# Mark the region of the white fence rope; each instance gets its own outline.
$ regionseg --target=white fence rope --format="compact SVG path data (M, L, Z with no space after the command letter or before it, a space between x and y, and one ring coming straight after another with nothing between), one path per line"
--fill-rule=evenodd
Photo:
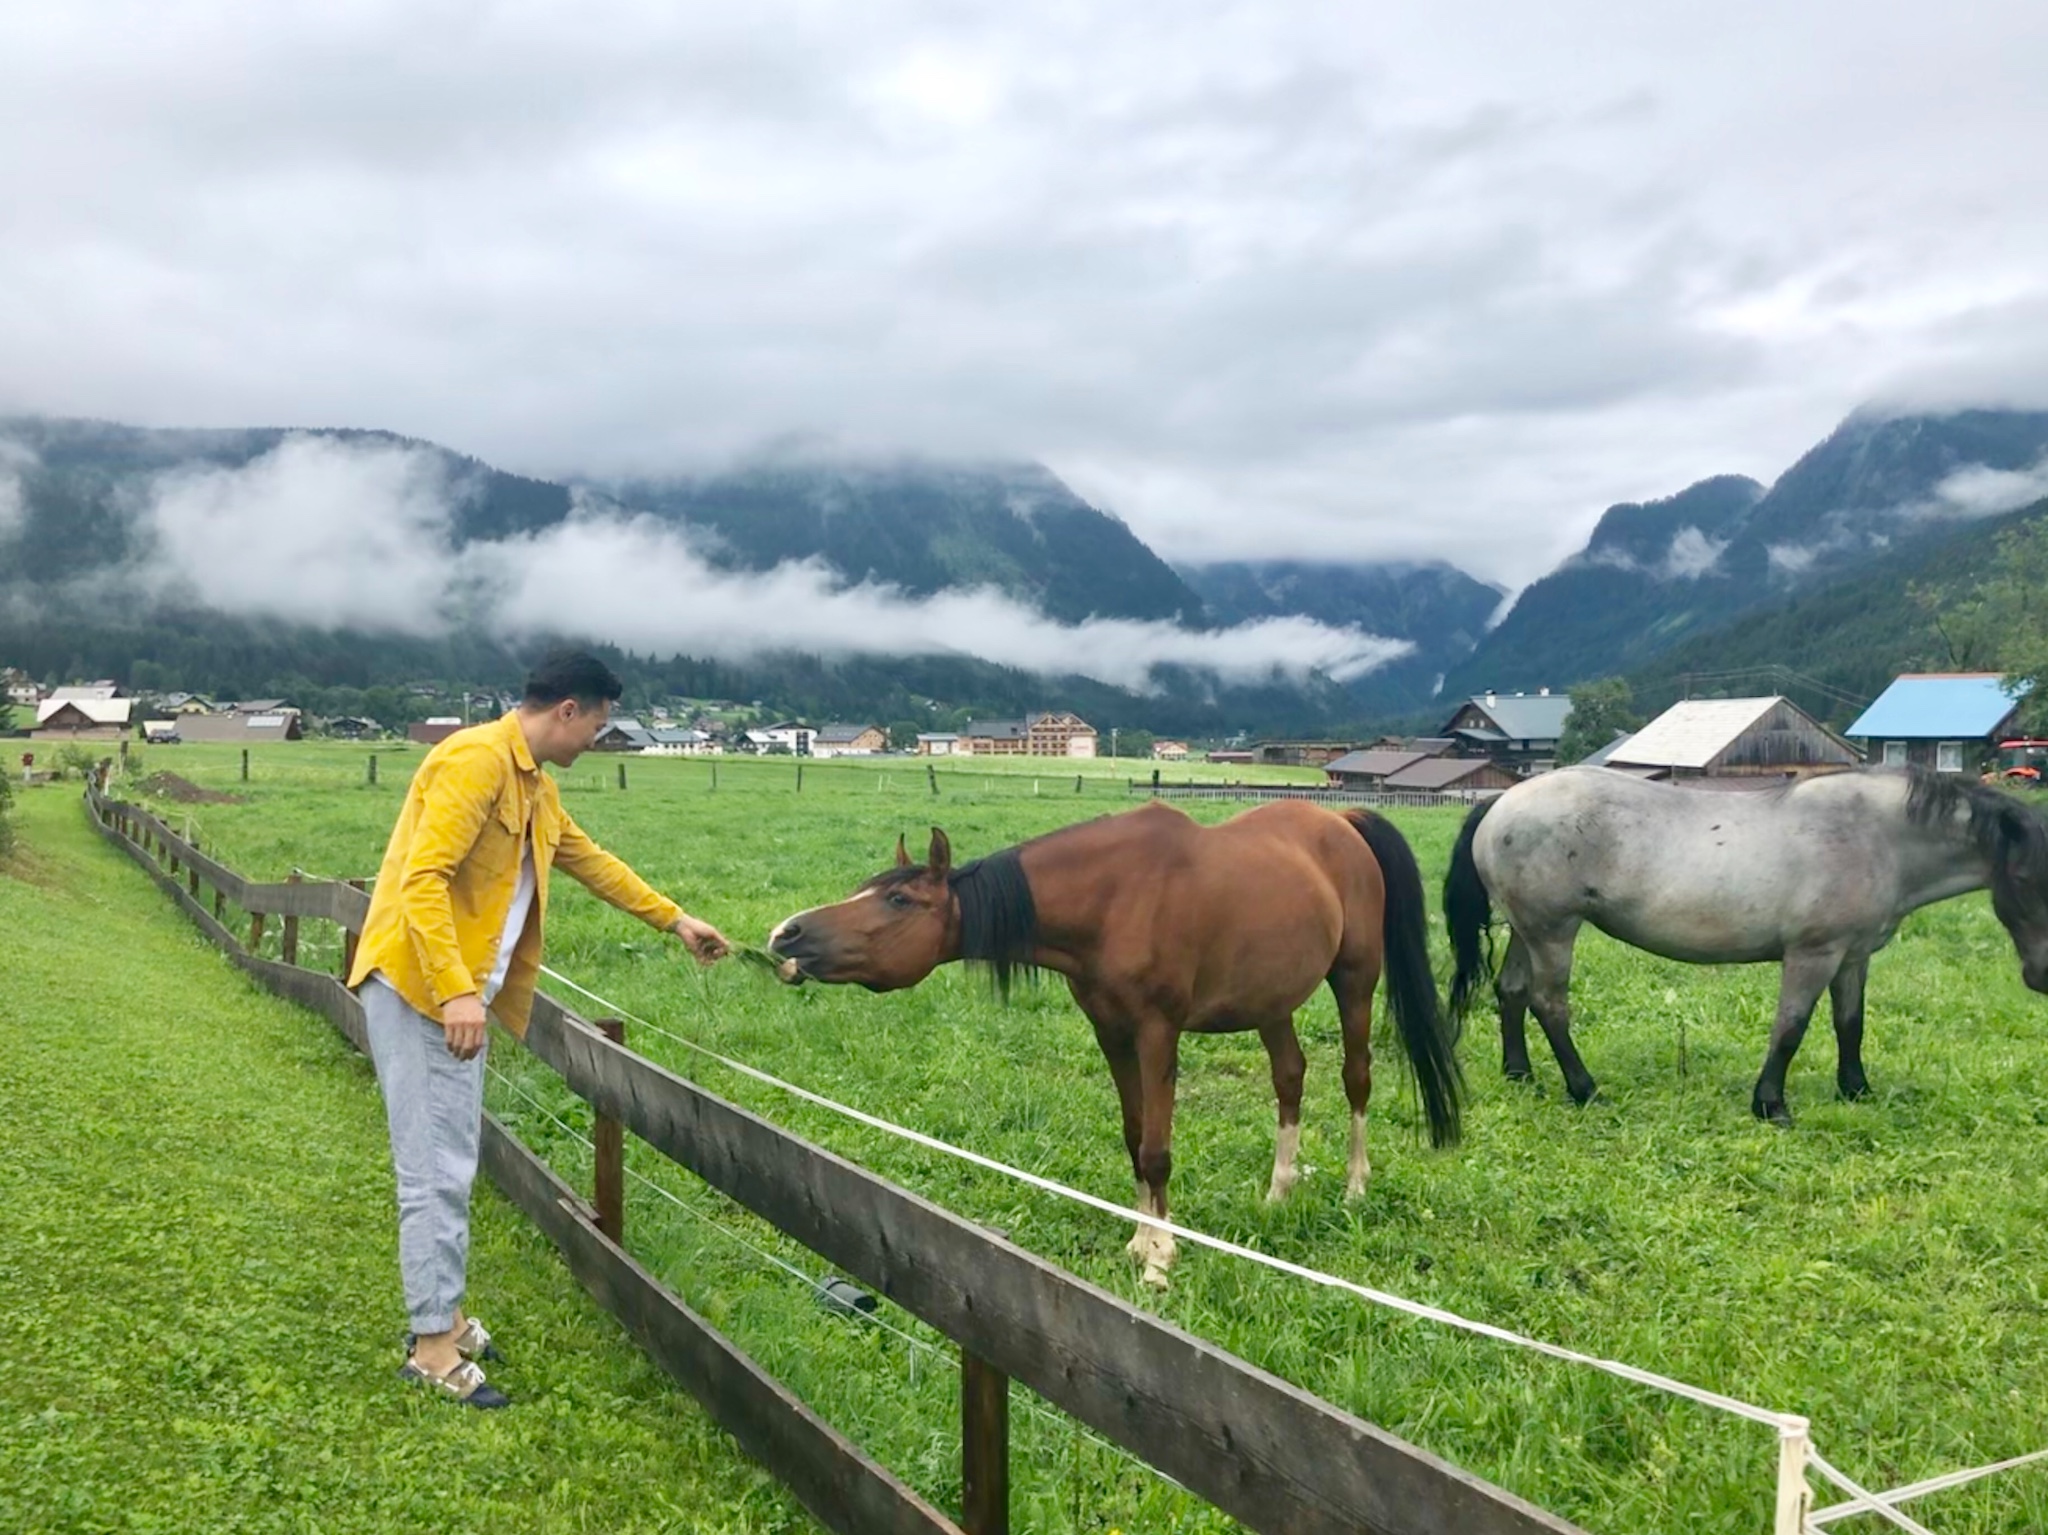
M753 1080L884 1133L1116 1217L1165 1230L1177 1238L1323 1286L1351 1293L1376 1305L1594 1369L1764 1425L1804 1432L1806 1419L1759 1406L1637 1367L1572 1350L1282 1259L1134 1209L1010 1165L840 1103L720 1053L640 1017L545 965L541 972L619 1017Z

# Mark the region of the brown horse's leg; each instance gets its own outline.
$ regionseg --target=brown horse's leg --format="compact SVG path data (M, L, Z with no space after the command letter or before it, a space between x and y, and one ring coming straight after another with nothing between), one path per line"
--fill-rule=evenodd
M1146 1209L1148 1197L1139 1168L1142 1131L1142 1090L1135 1036L1127 1026L1104 1023L1091 1018L1098 1044L1108 1064L1119 1096L1124 1141L1137 1189L1136 1208ZM1131 1241L1127 1250L1141 1257L1148 1250L1141 1230Z
M1299 1179L1297 1165L1300 1131L1300 1108L1306 1064L1291 1016L1258 1031L1269 1055L1278 1111L1275 1161L1266 1199L1273 1204L1284 1200Z
M1141 1211L1165 1220L1168 1214L1167 1188L1171 1170L1171 1138L1179 1030L1162 1018L1145 1019L1136 1032L1142 1100L1142 1126L1137 1168L1141 1183ZM1140 1223L1139 1234L1144 1260L1143 1282L1158 1288L1167 1287L1167 1272L1176 1256L1176 1244L1170 1232Z
M1371 1038L1373 997L1379 978L1377 965L1342 964L1329 975L1329 983L1340 1017L1344 1055L1342 1076L1350 1111L1350 1134L1345 1197L1355 1199L1364 1195L1371 1171L1367 1149L1367 1115L1371 1091Z

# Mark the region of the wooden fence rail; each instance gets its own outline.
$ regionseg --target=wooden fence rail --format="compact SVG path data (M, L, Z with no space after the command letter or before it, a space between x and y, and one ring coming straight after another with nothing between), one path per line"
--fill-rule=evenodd
M537 998L525 1044L596 1111L945 1335L962 1349L963 1519L957 1525L860 1452L633 1261L599 1215L493 1119L486 1124L485 1170L555 1243L573 1274L706 1409L831 1529L852 1532L946 1531L998 1535L1007 1530L1006 1401L1014 1379L1255 1530L1280 1535L1538 1535L1577 1535L1575 1527L1039 1258L996 1235L754 1115L641 1056L544 994ZM157 857L179 860L248 914L322 918L359 931L369 900L362 891L331 883L253 884L197 851L152 816L92 791L88 801L101 831L130 853L214 941L266 986L325 1015L362 1047L361 1007L336 977L254 955Z

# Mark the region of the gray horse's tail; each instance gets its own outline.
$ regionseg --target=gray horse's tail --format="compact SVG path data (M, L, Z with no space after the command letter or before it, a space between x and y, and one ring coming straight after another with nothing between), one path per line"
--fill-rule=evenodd
M1490 937L1491 909L1489 894L1477 870L1472 847L1479 826L1491 807L1491 801L1477 805L1468 815L1457 839L1443 889L1443 909L1456 961L1449 995L1448 1012L1453 1024L1461 1027L1475 993L1491 977L1493 956Z
M1426 901L1419 868L1409 845L1394 824L1368 811L1354 811L1347 816L1380 865L1385 893L1382 936L1385 978L1389 1003L1419 1090L1432 1146L1447 1146L1459 1140L1463 1085L1455 1055L1456 1031L1447 1025L1439 1005L1429 958Z

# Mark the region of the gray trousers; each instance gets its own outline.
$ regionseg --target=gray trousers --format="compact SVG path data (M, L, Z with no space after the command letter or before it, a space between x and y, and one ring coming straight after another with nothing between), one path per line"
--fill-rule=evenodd
M449 1053L442 1024L417 1012L379 976L373 975L359 989L370 1050L385 1100L396 1180L402 1279L412 1331L421 1334L449 1332L464 1293L469 1239L469 1196L478 1164L486 1053L464 1062Z

